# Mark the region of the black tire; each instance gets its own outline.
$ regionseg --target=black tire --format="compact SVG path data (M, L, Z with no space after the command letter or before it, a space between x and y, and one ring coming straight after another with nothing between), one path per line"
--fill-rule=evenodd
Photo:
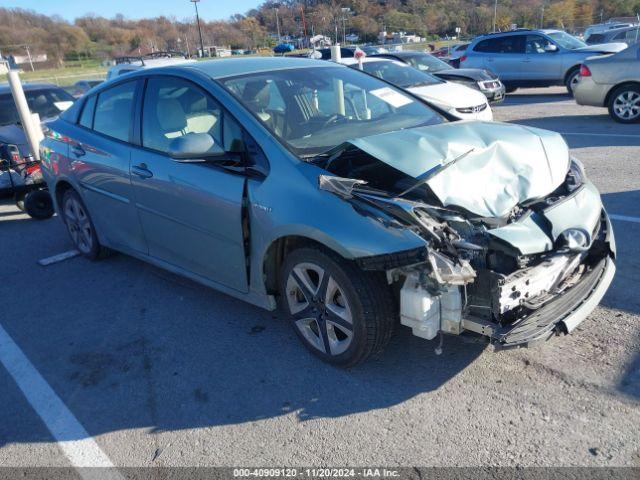
M85 206L80 197L73 189L69 189L64 193L61 205L61 215L76 249L80 251L82 255L91 260L95 260L105 256L108 250L101 246L99 242L96 234L94 225ZM78 217L75 222L73 216ZM73 232L77 229L77 235Z
M611 93L607 106L611 117L617 122L627 124L636 123L640 122L640 112L638 109L628 110L629 116L625 117L620 109L621 105L616 102L625 102L625 97L635 100L634 104L640 106L640 86L631 84L629 85L623 85L617 88Z
M52 217L54 213L53 203L49 192L45 190L36 190L27 194L24 203L25 210L32 218L40 220L48 219Z
M25 210L25 194L20 194L15 197L15 203L18 209L24 212Z
M568 92L572 97L573 95L573 85L577 78L579 74L579 68L575 68L569 72L566 77L565 84L565 86Z
M282 302L297 335L311 352L326 362L345 367L353 366L382 351L391 338L398 314L391 290L382 272L364 272L353 263L342 258L333 252L312 246L297 249L287 254L281 270L281 286ZM322 276L310 266L318 267L323 272ZM307 272L303 281L300 272L310 268Z

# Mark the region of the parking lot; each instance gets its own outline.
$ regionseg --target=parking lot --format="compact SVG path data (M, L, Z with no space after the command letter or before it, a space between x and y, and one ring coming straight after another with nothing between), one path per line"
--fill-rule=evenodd
M383 355L349 371L331 367L310 356L278 313L265 311L119 254L94 264L78 257L42 268L36 261L73 248L60 219L33 221L4 199L0 207L0 266L4 292L0 316L0 346L5 349L0 379L0 466L68 466L84 452L117 466L278 466L405 465L640 466L640 188L640 126L615 124L604 109L580 107L560 88L520 90L494 109L495 119L560 131L600 191L614 223L618 249L617 275L601 306L569 337L555 339L535 349L495 352L483 342L446 336L442 356L433 353L437 343L420 340L402 326ZM5 366L22 354L32 364L19 388ZM17 348L6 354L9 338Z

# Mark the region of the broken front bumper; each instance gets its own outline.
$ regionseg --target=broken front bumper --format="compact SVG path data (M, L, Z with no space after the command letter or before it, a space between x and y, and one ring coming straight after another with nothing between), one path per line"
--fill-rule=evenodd
M506 325L470 314L468 309L466 293L462 298L464 287L451 286L446 290L437 295L432 295L421 287L416 274L408 277L401 291L400 311L401 323L412 328L414 335L429 339L434 338L439 331L456 335L468 330L488 337L497 348L505 348L531 346L560 333L569 334L593 311L605 294L615 274L615 242L611 224L606 213L602 211L601 224L599 238L590 251L588 257L588 269L573 286L569 287L536 309L525 309L518 314L519 318Z

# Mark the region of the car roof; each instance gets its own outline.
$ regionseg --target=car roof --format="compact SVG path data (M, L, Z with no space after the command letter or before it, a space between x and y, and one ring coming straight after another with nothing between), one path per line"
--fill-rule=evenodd
M48 83L23 83L23 91L31 91L45 89L61 89L56 85ZM2 83L0 86L0 94L8 93L11 91L8 83Z
M253 57L251 58L228 58L217 60L202 61L188 64L178 65L175 68L201 71L208 76L215 79L262 72L298 68L326 67L336 66L336 63L312 59L296 57Z
M370 57L364 57L362 60L363 63L381 62L385 62L394 63L399 65L406 66L406 64L389 58L380 57L376 56L372 56ZM340 63L351 66L352 65L358 64L358 60L354 58L342 58Z

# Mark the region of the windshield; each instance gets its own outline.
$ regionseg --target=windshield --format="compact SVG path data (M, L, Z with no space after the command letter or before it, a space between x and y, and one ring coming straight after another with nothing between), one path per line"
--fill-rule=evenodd
M293 152L302 157L310 157L326 151L351 139L417 126L441 123L445 120L423 103L409 95L371 76L350 68L336 66L280 70L250 74L221 80L222 84L282 142Z
M573 36L564 32L552 32L547 35L554 40L557 44L564 48L573 50L587 46L587 44Z
M56 89L44 89L46 90L25 91L25 94L29 108L32 113L38 113L41 119L55 117L68 108L75 99L65 91ZM20 119L13 98L10 93L0 95L0 126L20 123Z
M427 54L421 55L413 55L405 58L408 63L415 68L421 71L435 72L452 69L452 67L447 63L431 55Z
M368 61L363 63L363 70L375 76L402 88L409 88L443 83L443 81L429 74L414 68L406 64L402 64L391 61ZM354 68L358 68L356 65Z

